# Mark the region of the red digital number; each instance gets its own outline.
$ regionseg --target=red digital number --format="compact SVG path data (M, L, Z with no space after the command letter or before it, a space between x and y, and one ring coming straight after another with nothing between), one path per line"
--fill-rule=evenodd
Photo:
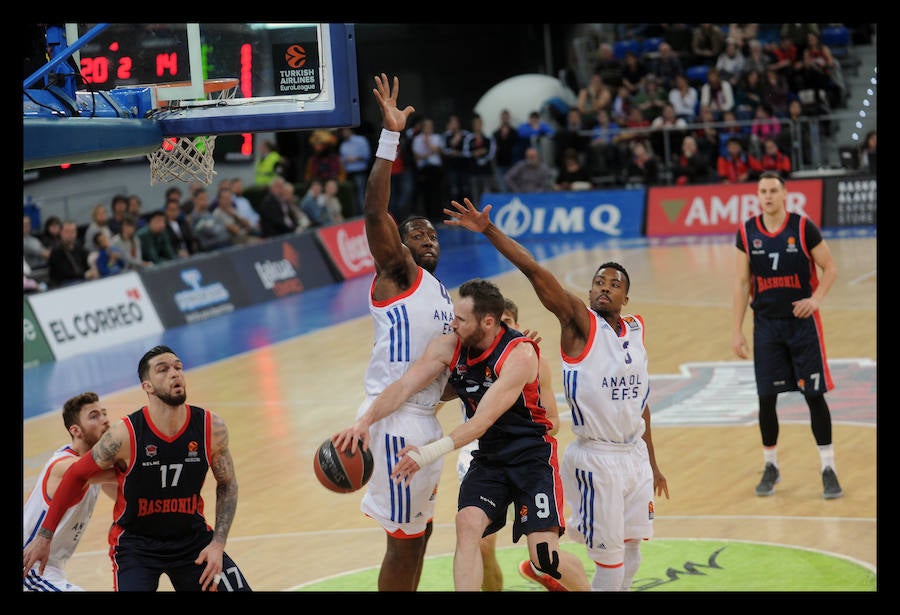
M162 77L167 75L174 76L178 74L178 54L174 52L172 53L161 53L156 56L156 77Z
M119 61L117 69L117 78L120 80L127 80L132 78L132 74L133 62L131 56L123 56Z
M109 60L105 57L100 56L96 57L82 57L80 61L82 72L82 76L87 83L92 83L101 84L106 83L109 79Z

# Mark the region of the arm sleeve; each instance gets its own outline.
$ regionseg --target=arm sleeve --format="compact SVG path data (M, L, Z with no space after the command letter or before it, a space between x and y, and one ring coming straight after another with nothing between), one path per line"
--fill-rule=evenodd
M77 503L82 495L90 477L102 471L93 458L92 454L88 452L83 455L65 472L52 500L42 527L52 532L54 531L65 513L73 504Z

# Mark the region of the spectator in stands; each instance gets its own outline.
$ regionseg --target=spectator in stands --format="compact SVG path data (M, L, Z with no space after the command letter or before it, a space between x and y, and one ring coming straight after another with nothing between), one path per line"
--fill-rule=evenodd
M445 201L443 188L444 174L442 153L443 143L440 135L434 132L434 121L430 118L424 118L422 122L422 130L413 138L412 149L416 160L417 176L420 181L417 193L421 203L418 209L435 224L443 221L443 209Z
M314 227L325 226L332 223L331 213L325 203L323 185L321 181L317 180L312 180L309 185L305 194L300 201L299 206Z
M548 123L544 121L538 111L533 111L529 113L527 121L520 124L517 128L520 141L526 148L531 146L535 147L539 147L543 139L552 138L555 134L555 129Z
M656 56L651 58L648 63L648 71L657 76L660 88L667 92L675 86L675 77L684 74L684 68L681 59L674 51L669 43L664 41L659 44Z
M794 70L801 57L797 47L791 38L782 36L778 45L771 48L771 53L774 58L769 67L781 75L788 83L792 83Z
M513 126L509 109L503 109L500 113L500 124L492 135L495 146L495 153L493 166L497 189L501 192L506 192L507 188L503 177L516 161L518 136L517 129Z
M60 237L62 225L61 219L57 216L50 215L44 222L43 229L39 237L44 246L51 249L60 242Z
M337 138L331 130L323 129L318 129L313 131L309 141L313 151L307 160L304 178L307 182L317 179L324 183L329 179L335 179L339 181L346 181L346 171L341 161L341 157L337 150Z
M747 44L748 51L746 56L745 69L748 72L755 71L763 75L773 60L765 50L762 43L757 39L751 39Z
M645 186L652 186L659 183L660 169L659 161L650 148L647 140L635 140L630 145L631 153L631 157L626 167L624 181L625 184L634 183L639 183Z
M391 171L391 190L389 206L389 212L399 224L411 213L411 207L415 202L415 157L412 151L412 135L415 131L415 123L411 120L409 129L401 132L399 138L398 153L393 163Z
M39 237L32 232L32 221L30 215L23 215L23 254L25 259L32 271L39 269L43 269L47 267L51 250L42 243Z
M871 130L865 136L860 149L859 158L860 170L865 173L877 175L877 131Z
M106 235L108 239L111 239L113 233L109 230L108 222L110 214L107 208L104 204L100 203L94 206L91 213L91 221L88 225L83 238L83 245L88 249L93 250L93 246L95 245L94 238L97 233L102 233Z
M215 191L210 194L209 211L213 212L218 208L219 196L223 189L227 189L230 193L231 189L231 178L221 178Z
M610 110L613 98L613 91L606 82L601 72L595 71L591 76L587 85L579 90L576 103L578 109L583 117L596 117L597 112L601 109Z
M697 115L699 102L699 93L697 89L691 86L687 78L684 74L680 74L675 77L674 86L668 93L668 99L676 111L676 116L683 119L689 123L693 123Z
M738 83L746 70L746 59L742 51L738 41L732 38L727 38L724 50L717 56L715 67L722 79L728 81L734 88Z
M717 120L721 120L723 113L727 111L732 111L734 107L734 100L733 89L731 83L723 79L717 69L714 67L709 69L707 76L707 81L700 87L700 104L709 106L714 116Z
M234 244L231 234L222 220L216 217L210 209L210 197L208 191L204 188L194 190L194 209L189 219L190 224L200 252L209 252L230 246Z
M273 237L296 232L298 228L298 223L291 211L285 195L287 182L282 176L275 176L270 182L268 191L259 206L261 233L264 238Z
M571 149L575 150L580 160L584 161L587 157L587 153L589 142L589 135L584 126L581 113L577 107L570 107L566 115L565 125L558 130L553 138L554 150L554 165L558 168L562 168L567 151Z
M324 202L330 214L332 223L342 223L345 219L343 212L343 205L338 196L339 190L339 185L337 180L332 179L326 181L323 186Z
M593 175L600 176L612 175L618 177L623 167L624 156L621 152L619 144L622 129L618 124L611 120L608 110L602 109L597 112L598 123L592 128L590 146L591 171Z
M492 138L483 131L483 119L476 112L471 119L471 128L463 144L463 151L464 157L469 163L468 176L470 180L468 192L473 203L480 205L481 197L484 192L492 192L494 172L493 165L496 152L496 147Z
M111 239L106 234L101 232L94 235L94 254L89 254L89 262L93 261L93 267L97 269L98 277L102 278L117 274L126 270L127 264L125 256L121 249L112 245Z
M610 108L610 113L613 120L624 125L627 119L631 105L631 96L627 87L621 84L617 89Z
M780 36L782 40L786 38L791 41L797 51L798 57L802 57L802 54L807 44L809 32L820 36L820 30L818 24L814 23L783 23L780 29Z
M122 253L124 257L127 269L132 270L139 270L152 265L152 262L144 260L141 243L137 237L137 230L136 220L130 214L126 213L122 219L120 232L112 237L111 245L119 249ZM177 199L173 201L177 204Z
M621 85L623 64L621 60L616 57L612 45L607 42L599 44L596 61L594 67L594 73L600 77L600 82L608 89L609 99L607 103L611 102L612 94L612 89ZM591 96L600 94L601 102L586 107L579 103L579 108L585 117L593 116L599 106L603 106L602 99L605 95L598 89ZM580 102L581 96L581 89L578 94ZM591 82L587 87L591 87ZM590 81L593 81L593 76Z
M541 159L537 147L531 146L526 149L525 158L513 165L503 178L510 192L529 193L551 191L553 186L552 182L553 172Z
M464 143L469 131L463 127L458 114L450 114L444 130L441 136L442 140L442 154L444 172L450 199L462 202L464 196L468 196L469 179L468 174L469 161L465 158Z
M108 221L108 226L112 235L118 234L121 229L121 223L128 210L128 197L122 194L116 194L111 198L110 207L110 215Z
M759 24L755 23L729 23L726 38L726 45L729 38L735 41L739 49L745 56L749 54L750 43L758 38L759 34Z
M629 108L627 116L622 127L623 129L619 137L618 143L624 143L630 146L631 142L638 140L648 140L650 132L650 123L643 115L639 108L633 106Z
M285 162L278 150L276 143L270 140L263 140L259 146L259 158L255 168L255 185L270 185L275 176L279 176L284 177L285 169Z
M622 80L621 85L627 89L629 95L633 96L642 86L644 78L648 72L647 68L637 54L632 51L627 51L624 57L622 71Z
M674 161L672 167L672 175L675 185L700 184L709 181L712 170L705 156L699 151L696 139L690 135L686 135L682 141L681 146L681 153Z
M741 140L736 137L730 137L727 142L727 154L718 156L717 165L717 172L719 179L722 183L736 183L748 181L750 177L750 169L748 157L744 151Z
M218 205L212 213L213 217L220 221L228 231L233 245L244 245L259 242L259 237L254 232L250 222L238 214L233 201L233 195L230 182L226 185L220 185L217 194L217 201Z
M355 191L354 216L363 215L364 199L369 170L372 160L371 145L366 137L355 132L352 127L343 127L341 131L341 139L339 147L340 157L348 178L353 184Z
M774 117L771 106L764 101L757 109L754 118L750 127L750 134L749 153L754 156L761 156L763 148L762 145L765 140L769 138L776 139L782 130L781 124L778 118Z
M760 87L761 93L761 99L765 101L771 105L774 115L780 118L787 117L789 113L788 109L791 97L790 85L787 79L770 65L764 73L762 83Z
M164 230L178 257L185 258L200 251L190 223L187 218L182 212L177 196L173 195L165 205L163 210L165 217ZM132 218L136 220L132 214Z
M749 156L749 165L751 170L750 179L757 179L762 172L771 171L780 174L782 178L786 179L790 176L791 170L791 163L790 158L780 151L775 138L771 137L764 138L762 152L760 156Z
M667 102L664 107L662 114L655 118L650 125L653 130L650 134L650 144L654 152L657 152L659 157L667 167L671 163L671 158L676 155L676 151L682 142L684 137L687 133L687 122L683 119L677 117L673 106Z
M166 214L161 210L156 210L151 213L146 225L138 230L136 235L141 244L141 251L144 259L155 264L178 259L179 256L172 244L166 231Z
M803 107L799 99L793 99L789 102L787 121L779 136L779 147L782 151L790 152L793 168L800 168L805 164L811 163L812 157L812 142L810 122L803 112Z
M684 66L688 66L692 64L694 59L691 49L693 37L693 29L688 23L671 23L662 25L664 29L663 40L670 45L673 51L680 59Z
M643 85L632 96L631 103L637 106L641 111L643 116L652 123L655 119L661 115L665 106L669 104L668 91L661 87L658 79L654 73L647 73L644 78Z
M312 226L312 223L300 207L300 200L296 194L296 189L294 184L290 182L285 182L282 189L282 200L287 206L289 213L297 224L296 228L294 232L298 233Z
M712 67L714 66L719 55L724 50L725 44L725 34L716 24L708 23L701 23L693 28L692 33L691 52L693 56L693 63L706 65Z
M719 132L719 155L727 155L727 143L729 139L736 138L740 140L743 152L749 151L750 137L750 129L749 125L739 123L733 111L726 111L721 118L722 126Z
M709 107L700 105L699 114L697 120L698 127L694 129L693 134L697 141L698 149L711 164L715 164L718 158L720 146L719 129Z
M236 212L243 218L250 222L253 235L261 236L261 231L259 223L259 214L245 195L244 197L244 184L241 177L232 177L231 182L232 200L234 204Z
M754 117L758 106L765 100L763 94L763 73L753 70L745 72L736 86L733 90L734 96L734 110L736 117L741 120L746 120Z
M830 107L832 109L843 107L846 89L840 64L835 60L829 47L821 42L819 33L809 32L807 36L807 45L803 52L804 66L810 66L819 71L823 76L823 86L827 93Z
M23 257L23 294L32 294L46 291L48 287L46 283L33 277L34 273L28 263Z
M588 190L592 188L591 178L587 170L581 162L580 157L577 151L570 148L564 153L562 165L556 177L553 188L558 191Z
M127 197L128 201L128 207L127 211L133 215L137 221L138 227L139 229L147 223L142 209L142 200L140 196L136 194L132 194Z
M60 237L59 242L51 250L48 260L48 274L50 287L56 288L80 282L89 279L97 279L97 270L91 268L88 262L88 252L79 240L77 224L71 220L67 220L61 223Z

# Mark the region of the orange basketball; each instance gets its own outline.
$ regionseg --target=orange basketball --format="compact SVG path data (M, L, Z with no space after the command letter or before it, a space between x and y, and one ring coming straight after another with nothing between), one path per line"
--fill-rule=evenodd
M374 460L370 450L363 450L360 443L355 454L348 451L338 451L330 438L319 446L313 460L313 466L316 477L323 486L332 491L339 493L348 493L356 491L363 487L371 477L374 466Z

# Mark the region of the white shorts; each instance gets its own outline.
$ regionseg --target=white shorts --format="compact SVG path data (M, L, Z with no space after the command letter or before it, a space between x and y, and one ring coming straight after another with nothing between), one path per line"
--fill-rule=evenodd
M398 538L412 538L420 536L425 532L426 524L432 520L435 511L437 490L443 466L443 458L437 460L416 472L409 484L395 483L390 474L398 460L398 453L403 447L409 445L422 446L439 439L443 436L441 424L436 417L434 408L427 410L405 403L397 411L373 424L370 428L369 445L374 457L374 469L360 506L362 512L379 523L387 533ZM361 405L357 413L357 417L366 411L374 399L371 395Z
M62 569L48 565L45 568L43 576L38 574L38 567L36 564L29 572L23 581L23 591L44 592L73 591L85 591L81 587L68 582Z
M613 444L578 438L566 448L561 464L561 474L566 501L570 509L570 516L567 521L567 529L575 539L585 545L590 558L600 564L615 565L624 561L625 540L644 540L652 537L654 508L653 477L645 442L641 439L631 444Z

